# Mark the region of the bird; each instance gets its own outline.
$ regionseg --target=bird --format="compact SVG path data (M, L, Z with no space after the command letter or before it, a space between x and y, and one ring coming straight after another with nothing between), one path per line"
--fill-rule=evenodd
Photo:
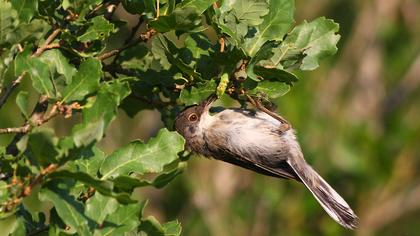
M350 229L355 229L358 224L358 218L348 204L304 159L302 151L297 139L295 130L291 127L285 130L282 122L266 112L251 109L233 108L222 108L215 112L210 112L213 103L217 100L217 96L212 95L198 104L187 107L176 116L175 123L175 130L182 135L186 141L186 149L205 157L223 161L261 174L278 178L295 180L303 183L331 218L344 227Z

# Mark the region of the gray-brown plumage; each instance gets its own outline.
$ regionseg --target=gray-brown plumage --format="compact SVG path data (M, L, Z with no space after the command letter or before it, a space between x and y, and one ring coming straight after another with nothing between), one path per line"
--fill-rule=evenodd
M281 178L297 180L304 183L325 210L333 219L346 228L353 229L357 226L358 219L346 202L332 187L307 164L292 129L285 132L280 129L282 123L263 112L243 109L226 109L211 115L209 110L216 97L212 96L200 104L186 109L178 115L175 124L177 131L185 137L187 148L198 154L224 161L266 175Z

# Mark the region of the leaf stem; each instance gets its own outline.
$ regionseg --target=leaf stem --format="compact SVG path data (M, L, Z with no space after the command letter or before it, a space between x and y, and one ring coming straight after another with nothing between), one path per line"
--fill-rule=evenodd
M20 84L24 77L25 73L23 73L14 80L10 86L6 87L6 89L4 93L0 98L0 109L1 109L3 105L4 105L11 94L16 87Z

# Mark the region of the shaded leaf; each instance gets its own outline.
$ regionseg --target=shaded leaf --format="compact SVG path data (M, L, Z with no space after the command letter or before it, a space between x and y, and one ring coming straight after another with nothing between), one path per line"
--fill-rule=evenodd
M8 195L8 186L6 182L2 181L0 181L0 203L3 203L6 199L7 201Z
M58 141L54 134L54 130L47 128L35 128L29 135L28 144L28 148L31 154L40 164L44 166L53 163L57 162L56 156L57 157L59 153L56 147L57 141Z
M106 196L112 197L124 204L136 202L136 201L131 199L130 194L126 193L117 193L113 191L113 183L109 181L96 179L94 177L82 172L73 172L65 170L59 170L61 171L56 171L47 176L52 179L71 179L79 181L85 184L90 187L94 188L97 191Z
M114 24L111 23L102 16L96 16L98 17L94 17L91 21L91 24L84 34L78 37L77 39L81 42L86 42L96 40L102 40L108 37L111 33L115 31Z
M84 205L78 202L66 192L56 189L42 188L40 192L40 199L44 201L51 201L54 205L59 217L63 220L63 222L71 228L71 229L76 230L79 235L91 235L89 228L89 223L92 221L84 215Z
M186 163L182 162L180 162L177 168L174 169L168 172L164 173L161 174L152 181L145 180L122 175L117 177L112 180L114 184L117 188L127 192L131 192L135 189L133 188L148 186L153 186L157 188L162 188L168 184L170 182L176 177L183 172L186 166Z
M164 236L165 231L164 227L160 224L156 218L152 216L148 216L147 218L143 219L142 218L141 224L139 227L139 231L144 232L148 235L159 236Z
M165 128L160 130L156 137L150 139L146 144L139 141L135 141L116 151L106 158L100 169L102 175L101 179L114 178L120 175L125 175L133 172L141 174L148 173L154 173L162 171L164 166L170 163L178 158L177 153L183 150L185 141L177 132L170 132Z
M254 66L254 71L256 75L261 77L266 80L273 80L283 82L290 84L293 82L299 81L298 80L297 76L287 71L275 68L267 68L259 66Z
M162 33L167 32L173 30L177 30L187 32L193 30L199 26L201 22L201 18L200 13L194 8L188 8L184 9L175 9L170 15L160 16L157 20L149 22L149 26Z
M16 104L19 108L21 112L27 120L29 118L28 109L28 92L26 91L20 91L16 97Z
M37 10L38 6L38 0L11 0L12 7L17 11L17 14L19 18L22 22L29 23L32 18ZM4 4L3 1L2 4Z

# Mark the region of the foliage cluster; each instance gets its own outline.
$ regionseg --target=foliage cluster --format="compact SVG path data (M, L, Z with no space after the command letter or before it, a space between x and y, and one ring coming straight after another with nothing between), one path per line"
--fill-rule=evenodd
M115 235L143 233L153 235L179 235L182 227L176 220L161 224L152 216L143 216L143 209L148 201L132 199L133 189L141 187L163 187L183 171L185 164L182 158L184 139L172 130L175 115L185 106L195 104L215 91L220 96L229 96L246 105L246 94L270 100L283 96L298 79L292 70L312 70L318 67L318 60L336 52L338 24L323 17L294 26L294 0L186 0L182 1L168 0L109 0L54 0L12 1L0 0L0 109L7 103L14 103L25 120L21 127L0 127L0 134L11 136L8 144L0 147L0 227L4 233L13 235L38 234L48 231L50 235L76 234L83 235ZM117 114L117 109L123 109L130 117L145 109L159 109L165 127L147 142L134 141L106 156L96 145L104 136L109 125ZM45 126L48 121L59 116L69 118L81 113L82 120L73 126L68 134L58 138L54 130ZM137 16L138 20L132 28L127 28L127 23L114 12L117 7ZM33 88L29 91L21 90L19 84L29 80ZM9 99L13 93L17 93L15 101Z

